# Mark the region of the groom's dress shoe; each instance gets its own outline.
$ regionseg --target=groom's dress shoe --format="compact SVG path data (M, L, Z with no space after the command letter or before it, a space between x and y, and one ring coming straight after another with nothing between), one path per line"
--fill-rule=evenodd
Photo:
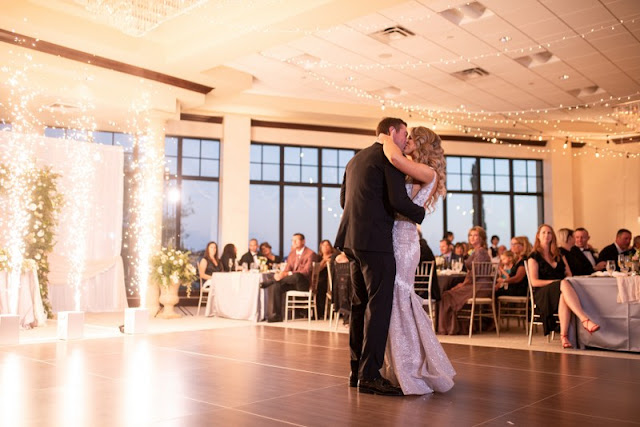
M358 374L353 372L350 373L349 382L349 387L353 387L354 388L358 387Z
M380 395L393 396L403 396L401 388L393 385L387 380L381 377L371 380L360 380L358 390L360 393L364 393Z

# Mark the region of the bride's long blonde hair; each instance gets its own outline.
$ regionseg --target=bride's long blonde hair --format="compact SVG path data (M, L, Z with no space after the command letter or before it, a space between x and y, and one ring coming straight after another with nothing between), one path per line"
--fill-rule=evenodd
M445 196L446 192L446 163L443 150L441 146L441 140L439 136L429 128L419 126L411 129L411 136L416 146L415 151L411 154L412 160L428 165L435 171L437 178L437 183L435 189L425 204L427 211L432 212L438 199Z

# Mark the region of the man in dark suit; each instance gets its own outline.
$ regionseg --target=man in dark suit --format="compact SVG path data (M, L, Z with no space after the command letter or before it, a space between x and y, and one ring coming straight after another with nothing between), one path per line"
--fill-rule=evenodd
M353 290L350 326L351 372L349 386L360 388L358 392L389 395L402 395L401 390L382 377L379 371L383 363L391 311L396 268L393 251L392 232L395 211L421 224L425 213L424 208L414 204L406 194L404 174L393 167L384 155L382 144L377 142L357 153L346 166L340 197L341 206L344 210L334 245L345 252L350 261ZM407 124L400 119L386 117L378 125L376 134L393 135L394 142L403 152L407 142ZM395 128L395 135L390 131Z
M260 255L258 251L258 242L256 238L249 240L249 249L247 253L243 254L239 262L241 266L245 263L249 269L252 263L259 264L257 257Z
M616 240L610 245L603 248L599 255L596 269L604 269L606 265L606 261L611 260L615 261L617 271L621 270L618 264L618 255L623 254L627 255L630 254L631 232L626 229L619 229L616 235Z
M571 248L570 253L574 262L570 265L571 271L574 276L587 275L593 274L596 263L596 258L594 251L588 243L590 237L588 232L585 228L579 227L574 232L575 245Z
M274 274L274 282L265 284L268 289L268 297L270 308L268 311L268 322L280 322L285 316L284 310L285 304L286 292L290 290L309 291L310 287L310 279L312 271L312 264L316 258L316 254L310 249L305 246L305 236L300 233L295 233L292 239L292 250L287 259L285 269L281 272Z

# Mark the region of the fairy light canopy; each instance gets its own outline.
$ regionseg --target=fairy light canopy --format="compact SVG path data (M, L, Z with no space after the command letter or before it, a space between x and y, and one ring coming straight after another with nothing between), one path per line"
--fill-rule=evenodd
M72 60L46 61L50 92L60 91L67 67L75 70L65 93L88 92L100 95L96 103L110 102L104 111L127 110L117 103L120 95L134 92L139 79L124 79L121 73L99 71L91 66L91 54L216 88L206 97L188 90L170 91L165 84L154 85L157 102L150 107L161 111L218 115L230 112L266 119L372 128L381 114L396 114L447 133L492 138L560 140L612 142L609 146L634 155L640 151L637 143L616 144L640 133L637 108L640 97L640 3L608 0L602 2L529 0L514 2L492 0L484 2L383 0L372 5L369 1L311 0L299 3L282 0L211 0L207 1L27 0L6 5L0 18L0 28L84 52L89 56L79 77ZM133 6L169 4L176 6L162 18L158 12L153 25L135 34L117 29L88 9L100 5L110 17L123 12L130 16L115 21L127 22L138 13ZM0 43L0 59L13 47L8 43Z

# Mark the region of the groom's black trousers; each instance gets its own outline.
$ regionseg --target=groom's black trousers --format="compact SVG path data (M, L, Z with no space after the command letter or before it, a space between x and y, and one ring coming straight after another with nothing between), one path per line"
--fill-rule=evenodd
M351 266L351 277L353 288L351 307L350 330L351 372L358 372L359 379L372 380L381 376L379 371L383 365L393 299L393 292L396 269L393 253L373 252L344 248L344 252L350 260Z

